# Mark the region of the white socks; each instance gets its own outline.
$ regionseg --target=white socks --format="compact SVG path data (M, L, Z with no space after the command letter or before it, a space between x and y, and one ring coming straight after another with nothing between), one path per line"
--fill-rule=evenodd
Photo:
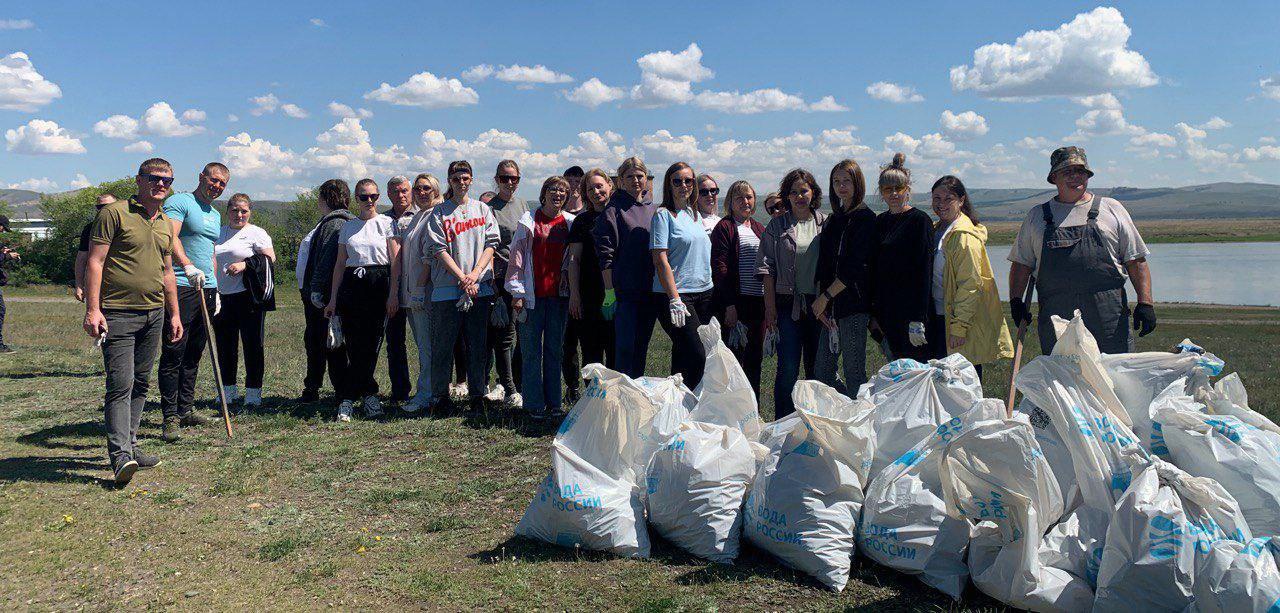
M246 388L245 392L244 403L247 406L261 406L262 392L261 388Z

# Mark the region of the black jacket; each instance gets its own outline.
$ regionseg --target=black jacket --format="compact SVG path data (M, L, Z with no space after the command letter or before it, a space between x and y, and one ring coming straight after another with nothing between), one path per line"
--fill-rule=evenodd
M332 276L339 248L338 235L341 228L346 222L355 216L346 209L339 209L324 216L318 224L313 234L308 259L303 278L303 294L319 293L328 301L332 282Z
M269 258L262 254L256 254L246 260L246 267L243 280L251 302L257 311L272 311L276 309L274 271L273 265Z
M858 313L870 313L874 293L873 272L874 256L877 240L875 213L864 206L849 212L841 210L829 216L821 234L820 257L816 274L819 290L824 291L838 278L846 288L835 298L831 308L834 317L841 318Z

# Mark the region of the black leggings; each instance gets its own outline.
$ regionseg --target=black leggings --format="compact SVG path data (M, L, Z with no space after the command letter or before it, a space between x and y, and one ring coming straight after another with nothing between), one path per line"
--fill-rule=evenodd
M264 366L264 334L265 312L257 309L253 306L248 290L221 296L221 310L213 322L223 385L236 385L239 347L242 341L244 348L245 376L245 388L259 389L263 386Z
M374 376L386 321L386 303L389 293L389 266L348 267L345 271L339 293L337 311L340 317L348 359L350 376L347 380L347 399L358 400L364 397L378 394L379 387Z
M682 374L684 384L691 390L695 388L701 380L705 366L706 353L697 332L697 328L704 323L709 321L712 315L712 296L711 289L703 292L679 294L681 299L689 311L684 327L677 328L671 322L669 310L669 300L666 294L654 294L659 323L672 340L671 357L671 372Z

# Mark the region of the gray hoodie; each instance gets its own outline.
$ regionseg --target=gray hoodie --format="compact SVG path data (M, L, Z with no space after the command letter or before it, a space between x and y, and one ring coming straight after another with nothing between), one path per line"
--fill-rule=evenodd
M343 225L355 216L347 209L338 209L325 215L315 228L311 243L307 265L304 275L303 288L309 288L309 294L318 293L328 301L332 282L332 276L338 252L338 234Z
M499 242L498 225L491 209L477 200L469 198L461 204L448 200L436 206L426 220L425 236L422 241L423 256L431 265L432 302L457 299L460 295L457 280L443 264L437 265L435 261L446 251L464 272L471 271L486 248L496 248ZM493 265L489 264L479 277L480 295L492 295Z

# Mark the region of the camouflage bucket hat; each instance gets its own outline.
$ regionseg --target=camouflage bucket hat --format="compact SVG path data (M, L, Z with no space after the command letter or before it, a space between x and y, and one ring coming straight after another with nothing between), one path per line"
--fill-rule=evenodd
M1090 169L1088 165L1086 154L1083 148L1072 146L1058 148L1051 155L1051 168L1046 180L1050 183L1053 183L1053 175L1060 170L1074 166L1081 166L1091 178L1094 174Z

